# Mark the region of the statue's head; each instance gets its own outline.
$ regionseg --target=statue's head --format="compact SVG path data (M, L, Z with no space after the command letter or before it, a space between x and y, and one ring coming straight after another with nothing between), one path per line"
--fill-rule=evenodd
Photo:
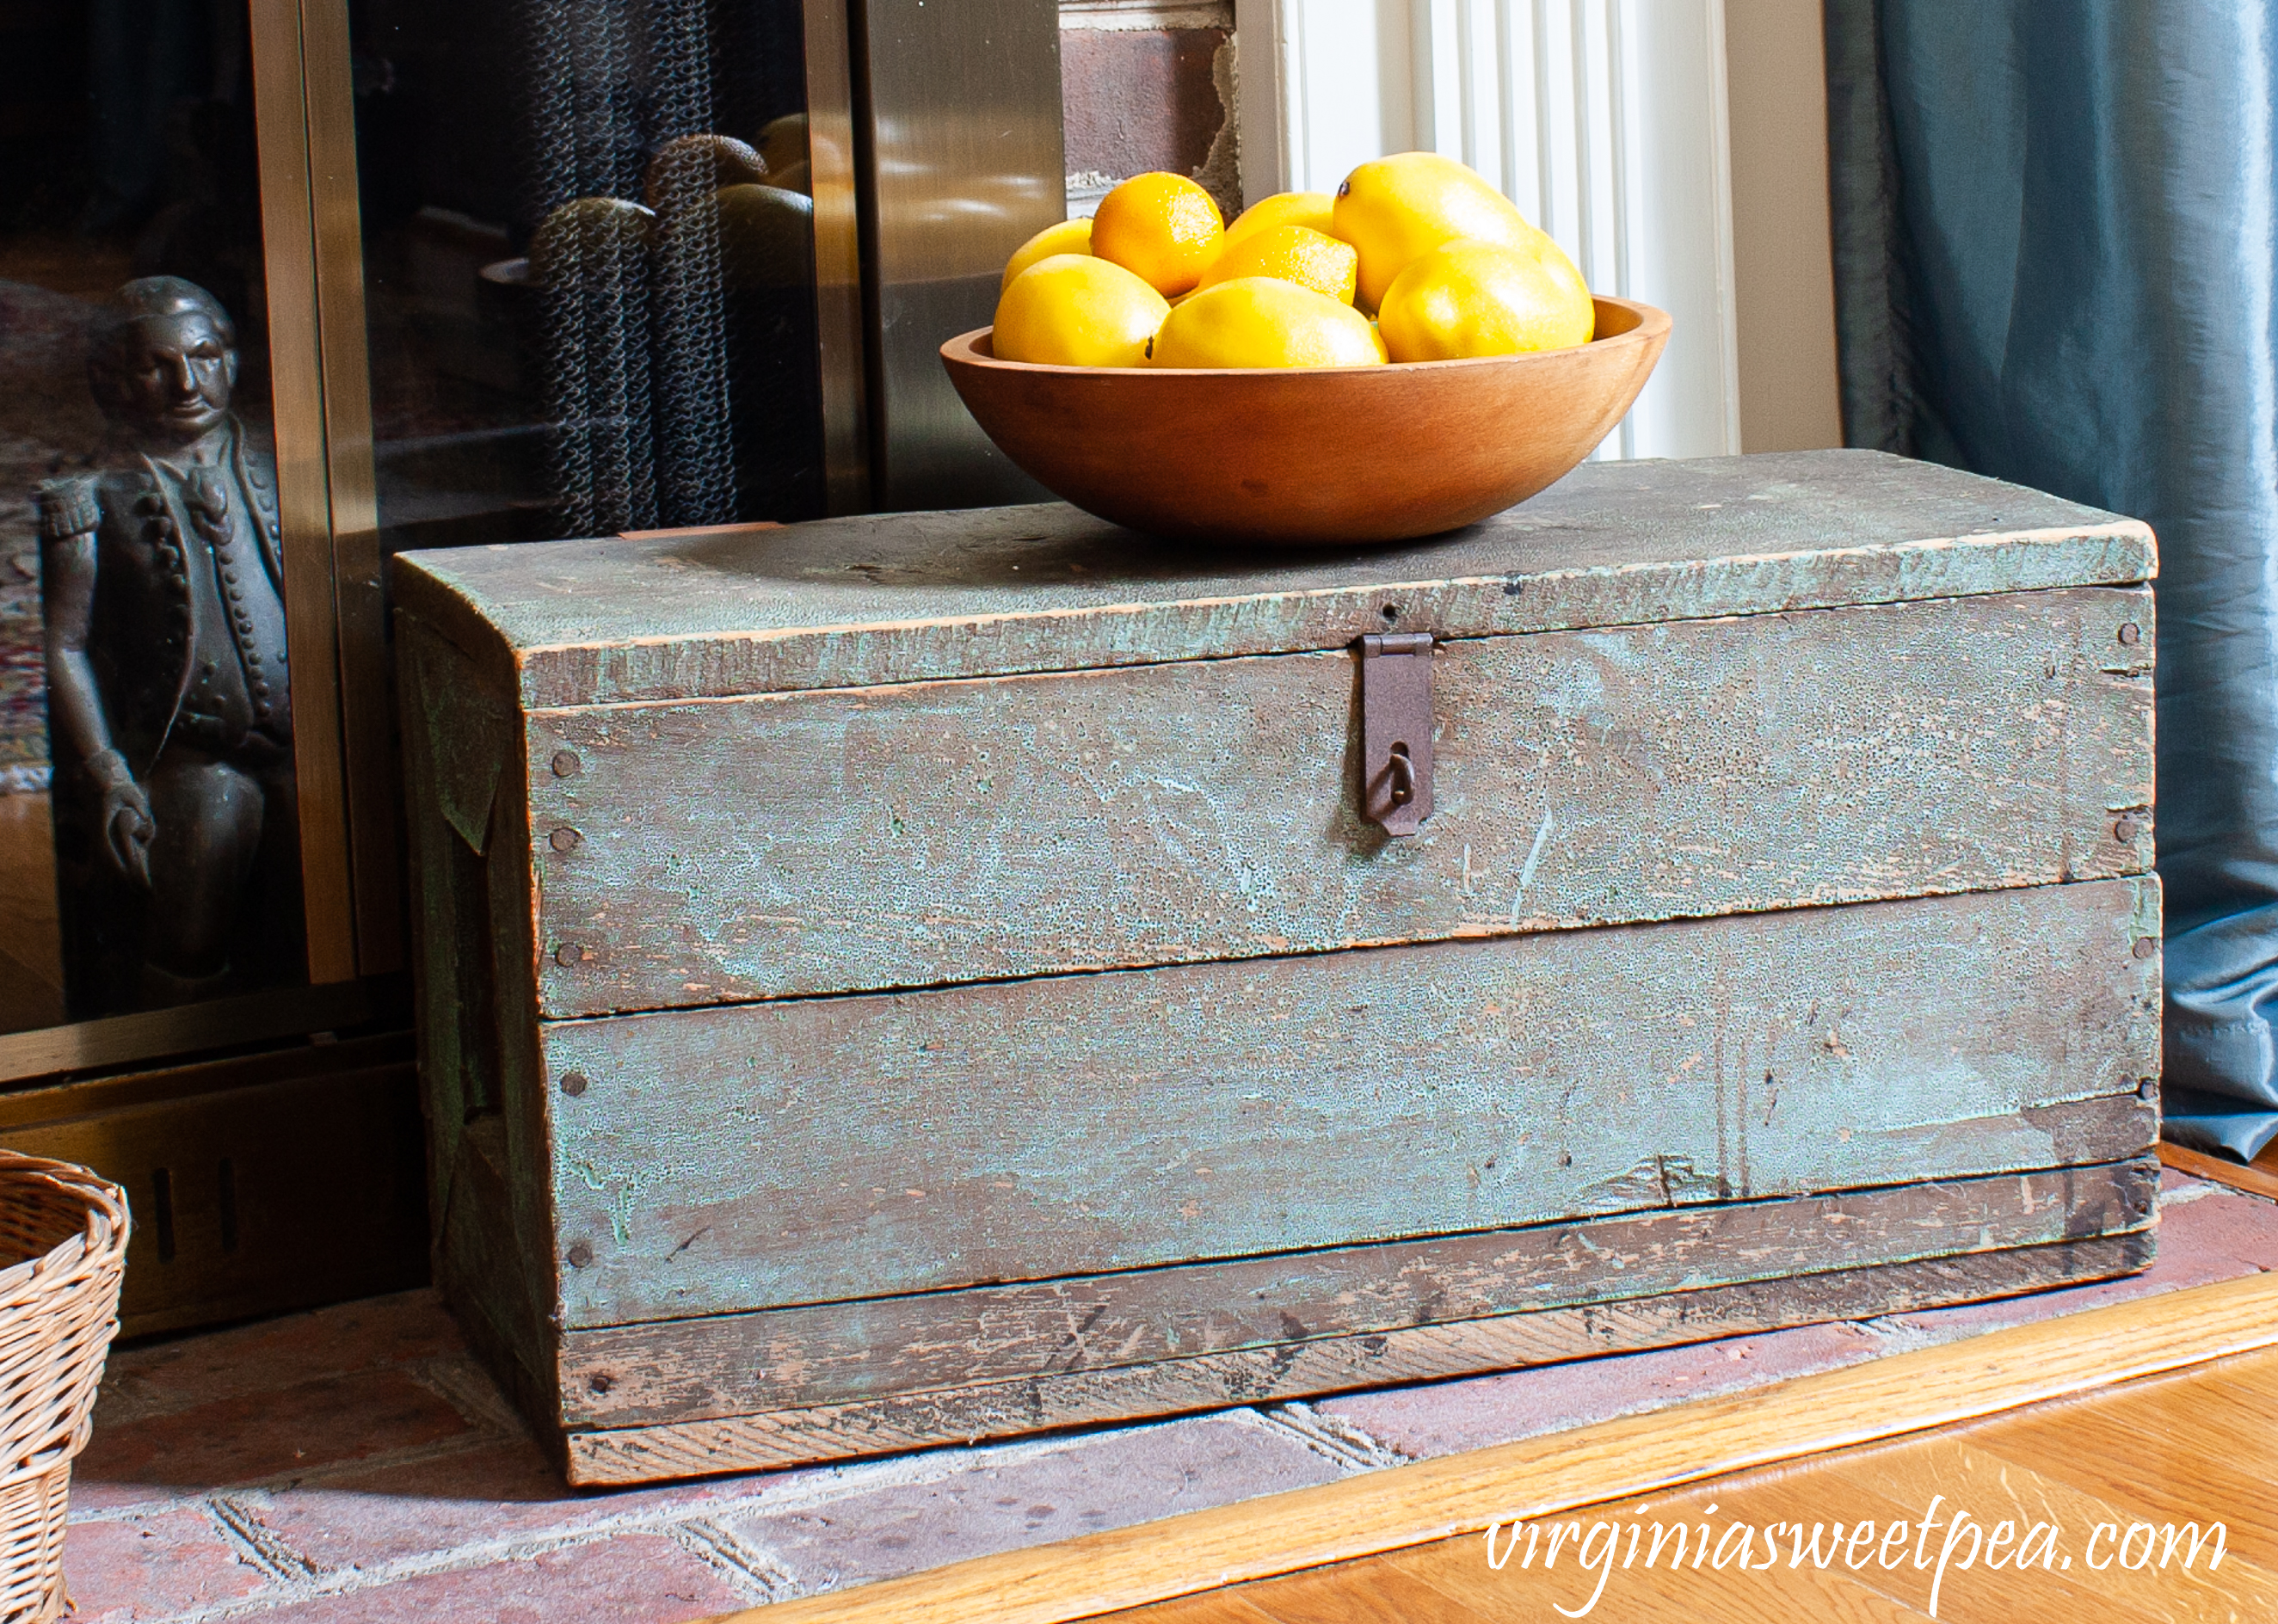
M108 418L127 430L142 444L187 446L220 424L227 412L238 368L235 329L226 311L212 295L193 283L173 277L149 277L126 283L100 307L90 332L89 379L96 401Z

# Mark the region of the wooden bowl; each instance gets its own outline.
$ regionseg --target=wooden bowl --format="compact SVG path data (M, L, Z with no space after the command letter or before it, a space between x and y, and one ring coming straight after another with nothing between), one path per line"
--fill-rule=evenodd
M951 339L940 351L956 388L976 421L1011 460L1054 492L1083 509L1133 529L1169 537L1293 544L1385 542L1435 534L1486 518L1549 486L1589 454L1627 412L1661 354L1671 324L1666 312L1629 301L1596 298L1596 338L1572 348L1513 355L1344 369L1094 369L1013 362L993 357L989 327Z

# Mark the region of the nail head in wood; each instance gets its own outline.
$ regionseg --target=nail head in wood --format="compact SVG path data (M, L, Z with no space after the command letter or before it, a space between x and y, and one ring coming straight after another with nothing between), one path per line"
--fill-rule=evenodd
M578 1097L585 1094L589 1086L589 1079L585 1074L580 1071L572 1071L564 1074L559 1081L562 1093L571 1097Z
M2118 641L2124 645L2134 646L2140 643L2141 634L2140 627L2136 622L2125 622L2118 629Z
M582 1269L586 1267L592 1262L592 1247L586 1243L580 1241L573 1244L568 1248L567 1260L573 1268Z
M2131 819L2121 819L2114 826L2114 838L2122 842L2133 842L2139 831L2137 824Z
M2133 956L2139 960L2150 959L2158 950L2159 945L2157 940L2147 936L2137 939L2134 944Z
M584 962L588 957L587 950L575 943L565 942L557 948L554 956L556 964L564 967L573 967Z
M2139 1080L2137 1090L2138 1098L2146 1102L2153 1101L2158 1092L2158 1079L2154 1078L2145 1078Z
M583 836L579 831L572 827L562 827L554 829L548 836L549 844L555 852L566 854L582 843Z
M551 769L556 777L568 778L579 774L582 770L582 759L576 751L567 749L556 751L551 759Z

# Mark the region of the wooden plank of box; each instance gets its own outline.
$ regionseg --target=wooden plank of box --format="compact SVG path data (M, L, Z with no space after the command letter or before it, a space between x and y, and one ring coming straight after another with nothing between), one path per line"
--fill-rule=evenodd
M1415 839L1391 841L1340 793L1353 775L1355 661L1343 651L761 697L537 712L527 718L545 1013L553 1017L1471 936L2011 886L2137 872L2150 853L2149 820L2115 840L2113 818L2151 802L2141 650L2118 642L2119 628L2149 621L2148 591L2100 587L1447 642L1434 659L1436 812ZM563 777L547 765L566 751L580 767Z
M2094 1161L2150 1148L2139 1080L2158 1070L2156 980L2134 944L2157 930L2155 882L2142 878L1857 906L961 987L921 993L785 1000L547 1025L546 1073L589 1080L548 1099L554 1221L583 1263L558 1262L557 1297L567 1328L939 1290L971 1280L1028 1280L1534 1223L1647 1207L1900 1184L1926 1168L1969 1176L2063 1165L2067 1134L2119 1128Z

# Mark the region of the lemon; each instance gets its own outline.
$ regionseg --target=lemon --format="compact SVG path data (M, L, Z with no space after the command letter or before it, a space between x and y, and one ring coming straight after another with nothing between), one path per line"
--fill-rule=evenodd
M1097 206L1091 234L1091 252L1135 273L1166 297L1191 290L1217 253L1224 234L1221 216L1212 196L1193 179L1158 171L1133 177L1109 191Z
M1302 225L1265 226L1229 240L1203 275L1199 287L1245 277L1262 276L1289 281L1349 305L1353 300L1358 255L1349 244Z
M1380 364L1385 359L1383 347L1370 322L1350 306L1295 283L1273 278L1246 276L1200 289L1168 314L1150 348L1152 365L1171 368L1246 368L1341 367Z
M1294 192L1273 194L1250 206L1225 228L1227 244L1250 233L1277 226L1295 225L1333 236L1334 198L1326 193Z
M1064 254L1047 256L1023 271L1002 293L996 314L991 348L998 359L1066 366L1134 367L1144 364L1147 349L1170 309L1165 299L1136 275L1109 261L1084 255Z
M1585 292L1579 298L1535 255L1494 243L1459 239L1433 248L1410 263L1387 290L1380 311L1380 330L1389 357L1399 362L1434 361L1568 347L1588 341L1594 327L1594 309Z
M1377 309L1395 278L1419 255L1441 244L1462 237L1525 248L1542 236L1515 207L1467 166L1438 154L1407 153L1362 164L1350 172L1337 193L1334 219L1336 235L1357 247L1359 254L1358 302L1365 309Z
M1069 219L1045 228L1028 240L1008 260L1000 282L1000 294L1023 271L1041 259L1055 255L1089 255L1092 224L1089 218Z
M1594 330L1594 304L1586 283L1572 261L1552 238L1539 233L1534 251L1545 271L1565 294L1576 301Z

